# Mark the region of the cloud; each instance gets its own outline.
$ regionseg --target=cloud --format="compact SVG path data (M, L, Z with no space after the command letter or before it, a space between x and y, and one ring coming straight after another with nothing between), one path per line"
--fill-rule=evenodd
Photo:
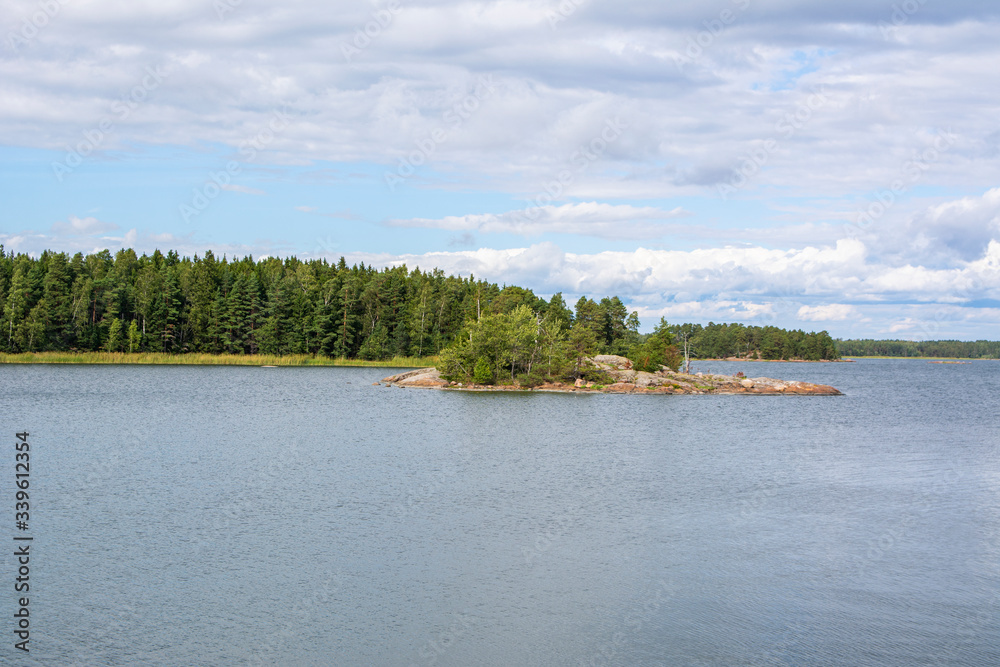
M817 322L828 321L842 321L861 316L856 308L850 305L840 304L828 304L819 306L802 306L797 313L798 318L805 321L813 321Z
M101 132L97 154L145 145L197 147L222 144L237 152L265 132L275 110L287 109L291 122L254 150L256 163L292 164L370 162L392 168L439 130L448 134L431 153L424 169L488 187L534 196L600 132L606 120L618 115L629 127L569 189L575 198L664 197L711 193L771 138L779 143L742 194L767 186L793 193L856 192L888 186L912 153L923 148L928 128L955 127L964 141L933 169L940 181L957 185L997 183L1000 167L983 153L995 144L996 123L987 111L1000 103L999 74L980 65L999 58L997 7L981 2L924 3L886 34L879 23L893 23L894 7L855 1L820 7L804 0L759 0L691 58L687 48L719 15L719 9L693 3L631 2L626 4L586 3L553 30L547 18L552 6L531 1L406 2L355 59L346 60L341 51L373 17L369 3L292 1L278 5L242 3L220 21L211 4L189 0L123 9L109 0L67 5L15 57L0 59L0 144L65 150ZM495 80L495 91L464 117L449 116L488 74ZM818 86L826 90L827 102L789 130L788 117L795 118ZM129 97L148 75L145 67L160 67L164 81L137 100ZM8 27L16 33L25 5L7 1ZM111 130L99 130L103 117L113 122Z
M55 234L78 235L92 235L105 233L119 229L118 225L108 222L101 221L93 217L80 218L75 216L70 216L67 222L55 222L50 230Z
M897 334L901 332L909 332L920 327L921 323L920 321L907 317L891 325L888 329L889 333Z
M452 237L449 241L449 247L473 246L476 245L477 239L472 233L465 233L458 236Z
M592 202L584 203L530 207L501 214L476 214L435 219L418 218L388 220L388 226L442 229L457 231L470 230L485 234L504 233L527 237L539 236L546 233L573 234L610 239L644 239L660 237L667 233L680 229L681 225L666 225L659 221L683 217L690 215L679 207L667 212L653 207L640 207Z
M318 209L317 207L305 206L295 206L295 210L306 213L312 213L317 211Z
M921 251L924 259L940 264L958 260L969 262L982 257L990 242L1000 238L1000 188L993 188L980 197L966 197L959 200L943 203L915 216L909 221L908 230L913 240L913 247Z
M921 266L888 266L871 257L863 241L843 238L832 245L783 250L755 246L694 249L689 251L639 248L631 251L609 251L590 254L569 253L549 241L522 248L433 252L417 255L351 253L349 259L379 266L400 265L438 267L450 273L471 274L504 283L526 285L546 294L561 291L574 294L618 294L655 309L691 302L718 301L780 303L795 316L808 321L845 321L856 314L844 301L875 304L906 301L942 304L957 304L1000 296L1000 242L993 242L982 259L943 271Z

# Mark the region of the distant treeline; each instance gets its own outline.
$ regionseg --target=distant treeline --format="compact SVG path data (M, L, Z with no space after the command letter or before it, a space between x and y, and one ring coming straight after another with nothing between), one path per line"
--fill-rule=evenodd
M877 340L863 339L865 340L837 340L836 344L841 356L874 356L907 358L934 357L968 358L973 359L1000 359L1000 341L963 341L949 340L933 341Z
M826 331L806 333L800 330L787 330L772 326L749 326L741 324L718 324L710 322L707 326L696 324L673 325L669 329L674 335L676 344L682 351L686 340L691 358L708 358L747 357L767 360L800 359L817 361L839 359L840 355L831 337Z

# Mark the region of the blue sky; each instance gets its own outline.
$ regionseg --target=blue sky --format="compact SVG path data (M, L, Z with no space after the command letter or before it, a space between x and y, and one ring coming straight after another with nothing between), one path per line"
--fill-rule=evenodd
M0 1L0 243L14 252L176 249L183 254L276 255L439 269L532 288L538 295L618 295L641 314L644 331L658 321L737 321L827 331L837 337L1000 338L1000 61L998 9L991 2L735 0L666 3L659 0L396 0L364 2L197 0L121 3L104 0Z

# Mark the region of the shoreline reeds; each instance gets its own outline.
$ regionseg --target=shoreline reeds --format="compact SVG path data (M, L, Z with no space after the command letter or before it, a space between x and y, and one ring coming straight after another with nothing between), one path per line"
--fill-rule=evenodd
M46 364L165 365L219 365L242 366L347 366L417 368L435 366L438 357L397 357L387 360L374 361L307 355L245 355L189 353L177 354L144 352L136 353L106 352L66 352L51 351L14 354L0 353L0 364Z

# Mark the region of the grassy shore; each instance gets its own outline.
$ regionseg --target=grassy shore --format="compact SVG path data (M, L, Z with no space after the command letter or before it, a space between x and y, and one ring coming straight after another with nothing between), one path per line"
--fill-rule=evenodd
M0 354L0 364L134 364L157 365L228 365L251 366L351 366L417 368L435 366L438 357L398 357L383 361L372 361L304 355L228 355L194 354L81 352L37 352L39 353Z

